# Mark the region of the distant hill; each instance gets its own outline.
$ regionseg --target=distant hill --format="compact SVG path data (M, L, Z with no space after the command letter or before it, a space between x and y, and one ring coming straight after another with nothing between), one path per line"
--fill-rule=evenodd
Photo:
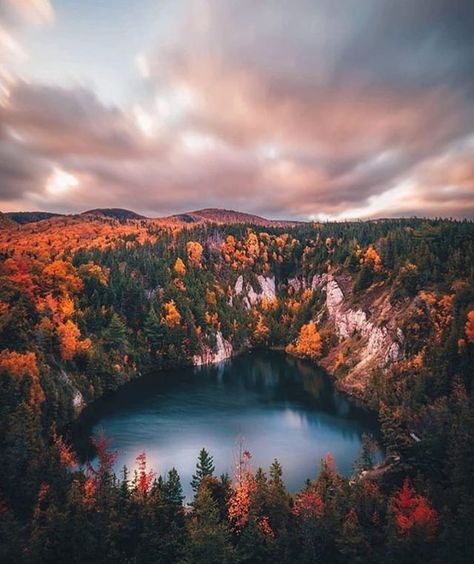
M124 221L146 220L162 225L187 225L208 223L227 224L247 224L271 227L291 227L305 222L285 220L272 220L260 216L233 210L214 208L209 208L191 211L164 217L149 218L127 209L117 208L96 208L77 214L66 215L48 212L12 212L4 214L4 217L20 225L57 218L68 218L75 224L77 220L110 219Z
M241 223L265 226L289 226L296 225L303 222L282 220L270 220L256 215L230 210L215 208L207 208L174 215L163 219L180 223L202 223L211 222L221 224L237 224Z
M8 217L15 222L19 224L24 224L36 222L46 220L54 217L58 217L62 215L57 213L37 211L31 212L10 212L3 214Z
M121 220L133 220L146 219L145 216L138 214L135 212L130 210L119 208L101 208L97 209L93 209L82 213L81 215L92 215L111 218Z

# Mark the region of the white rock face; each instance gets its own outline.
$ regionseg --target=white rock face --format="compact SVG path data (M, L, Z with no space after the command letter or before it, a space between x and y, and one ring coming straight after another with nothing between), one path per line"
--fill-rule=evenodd
M330 316L338 315L341 305L344 301L344 295L341 289L335 280L333 278L327 282L326 289L326 305Z
M260 286L260 291L257 292L249 283L244 284L243 276L240 274L235 284L234 288L236 295L244 294L243 301L246 308L249 309L256 303L264 298L264 297L271 301L276 295L276 286L274 277L266 277L260 274L257 278Z
M259 299L266 298L269 300L273 300L276 296L275 277L265 277L260 274L257 278L261 287L261 292L259 295Z
M60 378L66 385L72 389L73 395L72 400L72 404L75 414L77 415L84 409L85 405L84 399L82 393L75 387L71 381L71 379L68 374L64 370L60 370L59 375Z
M201 355L195 355L193 358L193 364L196 366L217 363L221 362L231 357L233 353L233 348L231 343L223 338L222 333L218 332L216 336L216 347L214 351L208 347L205 347Z
M235 284L235 292L238 296L239 295L242 293L243 287L243 277L244 276L240 275L237 280Z
M352 368L351 372L359 372L368 365L384 366L399 359L402 353L400 344L403 340L403 332L390 321L385 328L374 324L362 309L353 309L347 306L344 294L336 279L329 275L314 275L311 288L326 291L326 307L330 318L334 323L339 340L345 340L357 333L364 339L365 345L360 355L360 361Z
M288 285L293 288L294 291L297 292L304 290L308 287L307 281L303 278L292 277L294 278L288 278Z
M311 288L313 291L316 290L323 288L326 284L329 278L327 274L322 274L318 275L314 275L311 284Z
M82 393L78 390L76 389L74 394L72 404L73 402L73 407L76 413L79 413L85 406L83 397Z

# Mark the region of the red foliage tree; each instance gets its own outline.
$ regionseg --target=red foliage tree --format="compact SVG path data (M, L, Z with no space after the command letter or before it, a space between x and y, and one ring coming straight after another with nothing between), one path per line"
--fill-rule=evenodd
M436 511L432 509L426 497L416 494L412 487L408 478L406 478L401 489L397 491L390 501L390 508L394 516L396 526L398 535L402 536L406 536L412 533L418 532L428 540L433 539L436 533L438 521L438 515Z
M69 468L73 468L77 465L77 461L76 456L73 450L70 446L65 443L61 435L54 433L53 438L54 443L58 451L60 461L62 465Z
M323 518L325 511L325 504L318 486L317 484L311 486L301 493L296 497L293 512L296 516L306 518Z
M152 470L147 470L146 453L142 452L136 457L136 461L138 466L137 477L137 483L136 485L138 493L143 496L147 494L150 489L154 479L156 475Z

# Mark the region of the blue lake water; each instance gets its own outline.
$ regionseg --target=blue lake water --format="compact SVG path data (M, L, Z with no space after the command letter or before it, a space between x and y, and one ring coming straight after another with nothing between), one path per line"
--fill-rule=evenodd
M329 377L314 364L294 358L277 351L255 351L235 358L219 365L162 372L132 382L112 396L94 404L79 421L79 434L82 438L102 432L110 439L112 449L119 451L115 469L119 474L124 464L132 471L135 466L135 457L146 450L149 465L159 474L164 474L174 466L180 474L185 494L190 497L192 492L189 485L200 449L204 447L213 455L217 474L232 473L239 441L243 440L245 447L252 454L251 465L255 469L260 466L267 469L275 457L283 465L283 476L289 491L299 491L307 478L316 478L321 458L332 452L338 471L350 475L353 462L360 452L362 433L367 432L377 435L377 424L373 417L335 389ZM82 456L93 458L93 451L82 448Z

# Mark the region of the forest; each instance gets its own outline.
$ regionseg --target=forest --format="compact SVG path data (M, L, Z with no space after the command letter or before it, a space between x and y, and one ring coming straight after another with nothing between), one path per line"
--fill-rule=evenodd
M361 222L270 225L202 223L198 225L162 224L152 220L78 217L50 217L29 223L3 220L0 235L0 562L194 563L321 562L465 563L474 561L474 415L473 402L474 348L474 226L473 221L402 219ZM241 448L233 475L216 476L212 454L202 448L193 480L194 500L185 505L179 474L174 469L164 476L155 475L143 451L132 468L113 474L115 455L106 436L91 437L98 463L79 464L67 429L85 407L145 374L160 378L160 370L192 365L213 357L224 342L233 355L255 348L278 348L321 364L333 378L336 387L355 396L378 415L387 460L381 465L375 464L373 442L367 435L351 476L341 476L330 454L320 462L319 474L298 493L286 490L283 469L276 459L270 468L253 468L251 452Z

